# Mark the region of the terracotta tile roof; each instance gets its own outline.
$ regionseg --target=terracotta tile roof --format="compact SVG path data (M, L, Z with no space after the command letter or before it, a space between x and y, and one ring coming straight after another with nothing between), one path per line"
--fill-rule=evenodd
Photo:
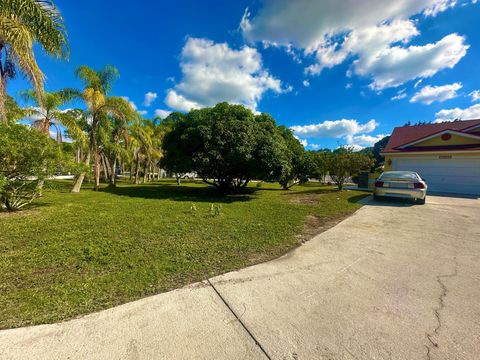
M466 129L480 124L480 119L468 120L448 122L444 122L435 124L415 125L410 126L396 127L393 131L388 143L383 152L388 153L392 153L405 151L406 150L395 149L400 146L440 132L446 130L462 131Z

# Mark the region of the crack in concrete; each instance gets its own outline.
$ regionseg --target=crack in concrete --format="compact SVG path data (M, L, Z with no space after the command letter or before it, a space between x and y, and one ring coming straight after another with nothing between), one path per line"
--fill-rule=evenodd
M427 333L426 336L431 345L425 345L427 351L426 355L428 360L432 360L431 354L432 348L439 348L439 343L434 338L439 332L442 326L442 322L441 313L445 307L445 299L447 295L448 290L445 284L441 279L451 278L457 276L458 263L455 256L453 259L455 265L452 273L448 274L444 274L436 276L436 279L440 286L441 292L438 298L438 306L434 310L434 314L437 321L437 325L433 331L434 332Z
M207 281L211 287L225 305L244 329L268 360L272 360L271 356L268 354L266 350L259 341L253 334L252 332L241 319L241 317L245 313L246 309L245 305L243 303L243 305L245 309L244 313L243 312L241 316L238 316L236 312L234 311L232 307L227 301L221 294L219 291L210 280L211 279L207 279Z

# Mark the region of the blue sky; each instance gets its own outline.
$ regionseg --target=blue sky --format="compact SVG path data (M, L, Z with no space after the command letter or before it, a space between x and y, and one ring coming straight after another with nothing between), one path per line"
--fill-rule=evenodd
M216 0L172 2L151 0L138 2L85 0L80 3L66 0L56 2L66 22L71 50L70 62L64 62L48 58L38 49L38 62L47 77L46 88L51 91L81 85L72 72L81 63L96 68L112 63L120 70L121 78L114 84L113 95L126 96L148 117L174 110L185 111L192 107L210 106L220 101L240 102L254 110L272 114L278 123L292 127L308 148L331 147L348 144L358 147L370 146L381 136L410 121L442 121L480 117L480 77L480 34L477 29L480 16L480 5L476 1L428 0L408 0L401 2L370 0L298 0L294 2L287 0L226 1ZM29 85L20 78L9 83L8 92L14 96ZM157 95L150 105L144 102L148 91Z

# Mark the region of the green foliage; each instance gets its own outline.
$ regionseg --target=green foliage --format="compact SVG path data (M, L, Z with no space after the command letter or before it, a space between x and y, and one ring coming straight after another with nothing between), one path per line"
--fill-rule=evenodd
M341 191L343 187L343 185L348 178L356 175L362 170L369 170L372 164L372 160L364 154L352 151L354 150L346 147L341 150L343 151L334 152L331 157L329 163L329 173L332 179Z
M163 143L164 156L160 164L168 171L176 173L183 173L193 171L207 183L214 186L224 193L236 192L243 188L253 179L276 179L288 164L287 147L273 119L265 114L256 116L248 109L240 105L233 105L221 102L214 107L197 110L193 110L183 117L178 117L174 122L172 130L166 134Z
M308 177L312 175L315 171L315 169L312 155L304 149L303 145L299 141L293 134L291 130L281 125L279 128L285 143L285 154L287 158L286 164L283 168L281 173L278 178L279 182L285 190L290 188L295 185L304 183L308 181Z
M63 19L52 1L48 0L1 0L0 5L0 58L4 61L0 61L0 121L5 123L7 119L5 108L6 90L7 80L15 77L17 68L31 81L39 101L42 102L43 83L44 77L36 62L33 46L36 42L50 55L62 58L68 58L68 49L66 32Z
M13 97L7 96L5 104L6 115L7 123L11 124L21 119L25 116L25 112L22 110L14 99Z
M334 155L329 148L325 150L321 150L310 153L311 160L313 164L312 165L313 168L311 176L317 179L323 183L325 182L325 178L328 174L330 169L330 164L331 160Z
M377 167L382 164L383 164L384 160L384 158L380 153L383 151L387 144L390 138L390 136L386 136L374 144L373 149L373 155L375 162L375 167Z
M60 149L55 145L51 139L38 131L19 124L14 124L10 125L0 125L0 207L9 211L17 210L31 203L39 194L38 184L48 176L53 174L57 169L61 155Z
M62 124L67 129L68 133L79 139L83 134L76 120L76 111L66 111L59 109L74 98L80 96L78 91L71 89L65 89L55 92L48 92L44 91L42 94L42 99L41 103L33 90L28 90L21 92L21 96L25 102L35 105L22 110L25 114L30 116L36 120L32 120L32 126L49 136L51 126L55 126L57 142L61 143L62 139L61 130L58 124Z

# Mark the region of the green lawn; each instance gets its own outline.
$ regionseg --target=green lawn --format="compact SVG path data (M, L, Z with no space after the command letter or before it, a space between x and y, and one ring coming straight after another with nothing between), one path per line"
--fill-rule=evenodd
M164 181L159 183L134 186L125 184L112 191L103 190L97 193L87 189L78 194L68 193L67 183L52 183L35 205L22 212L10 214L0 213L0 329L59 321L172 289L219 274L277 257L299 244L302 232L306 236L313 233L312 226L319 227L352 213L360 207L356 202L366 194L355 191L338 191L311 183L284 192L275 185L250 186L248 194L224 197L218 195L210 188L194 182L177 186L172 182ZM210 211L212 204L220 206L220 215Z

